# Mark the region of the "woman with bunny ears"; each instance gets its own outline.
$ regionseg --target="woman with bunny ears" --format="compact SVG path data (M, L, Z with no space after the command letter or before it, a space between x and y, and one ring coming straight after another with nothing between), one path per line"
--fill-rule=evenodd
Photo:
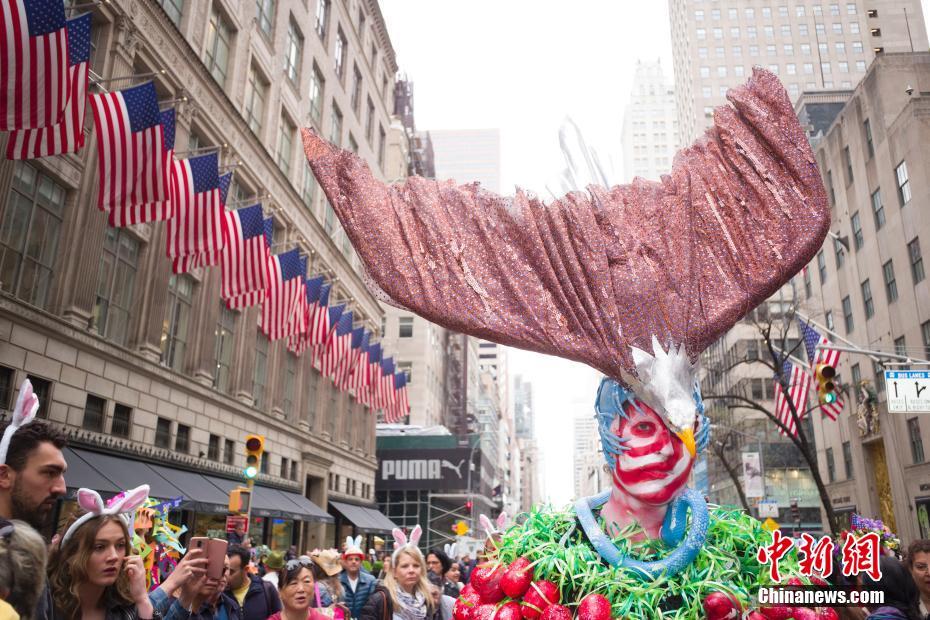
M395 549L391 557L391 569L384 577L383 584L378 585L360 614L359 620L438 620L440 610L433 600L430 590L430 584L426 577L426 562L417 545L422 534L422 529L418 524L412 531L408 542L407 536L399 529L393 529Z
M117 496L107 506L95 491L83 488L78 491L78 503L86 512L72 520L62 533L60 543L49 563L49 582L54 603L54 618L64 620L151 620L156 613L148 597L145 570L140 556L131 555L131 537L128 525L131 521L132 513L145 502L149 491L147 484Z

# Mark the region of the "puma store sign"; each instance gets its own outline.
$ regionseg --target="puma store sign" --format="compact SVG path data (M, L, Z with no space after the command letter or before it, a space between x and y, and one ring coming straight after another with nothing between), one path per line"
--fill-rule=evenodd
M384 490L434 490L449 491L466 489L469 475L468 459L470 455L477 457L478 451L473 452L468 448L450 448L452 449L388 450L379 453L379 467L377 487ZM477 464L471 474L473 484L479 480Z

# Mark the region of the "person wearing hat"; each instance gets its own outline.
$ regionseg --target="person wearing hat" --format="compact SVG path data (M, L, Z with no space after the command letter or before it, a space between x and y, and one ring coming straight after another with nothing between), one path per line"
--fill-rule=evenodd
M263 564L266 570L265 575L261 578L265 581L271 583L277 588L279 587L279 571L283 568L285 563L283 554L279 551L270 551L264 558Z
M344 569L340 576L340 581L344 591L344 601L350 612L351 618L358 619L361 611L375 587L376 581L373 575L361 569L365 554L362 548L362 536L347 537L344 550L342 554L342 565Z
M338 575L343 571L340 553L335 549L326 549L312 554L311 557L314 563L314 575L318 583L323 607L343 602L344 598L343 588Z

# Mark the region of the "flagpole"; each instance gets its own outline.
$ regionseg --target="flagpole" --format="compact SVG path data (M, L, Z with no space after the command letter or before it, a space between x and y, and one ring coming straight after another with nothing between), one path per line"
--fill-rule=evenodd
M853 342L841 336L834 331L806 317L799 312L795 312L795 315L803 320L807 323L816 327L834 338L847 344L849 347L842 347L831 343L823 344L818 344L817 348L829 349L844 352L857 353L869 356L874 362L880 362L880 358L893 359L900 360L906 362L930 364L930 361L879 351L865 349L857 345Z

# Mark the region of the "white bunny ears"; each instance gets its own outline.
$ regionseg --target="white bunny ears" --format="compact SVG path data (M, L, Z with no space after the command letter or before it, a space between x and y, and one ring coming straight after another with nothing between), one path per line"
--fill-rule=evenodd
M11 422L4 431L0 444L0 465L5 464L8 451L13 435L22 427L33 421L39 408L40 404L30 381L26 378L20 387L19 394L12 415Z
M501 533L505 530L509 522L508 516L506 512L501 512L496 521L496 527L485 514L479 514L479 521L482 527L487 533L488 536Z
M456 556L457 549L455 543L449 544L444 545L443 549L446 555L454 562L455 562L457 555Z
M110 506L106 506L102 498L96 491L85 488L79 489L77 493L77 504L87 512L76 520L66 531L61 540L61 546L85 523L92 519L109 515L119 516L124 522L128 522L130 514L143 505L148 497L150 489L149 485L142 485L134 489L129 490L116 497Z
M419 553L418 544L423 532L420 525L416 525L413 529L408 540L407 536L400 528L393 528L392 533L394 540L394 551L392 555L392 562L396 561L397 556L400 551L406 548L411 547Z
M364 558L365 554L362 548L362 536L360 535L354 538L350 536L346 538L342 557L345 558L352 555L362 556Z

